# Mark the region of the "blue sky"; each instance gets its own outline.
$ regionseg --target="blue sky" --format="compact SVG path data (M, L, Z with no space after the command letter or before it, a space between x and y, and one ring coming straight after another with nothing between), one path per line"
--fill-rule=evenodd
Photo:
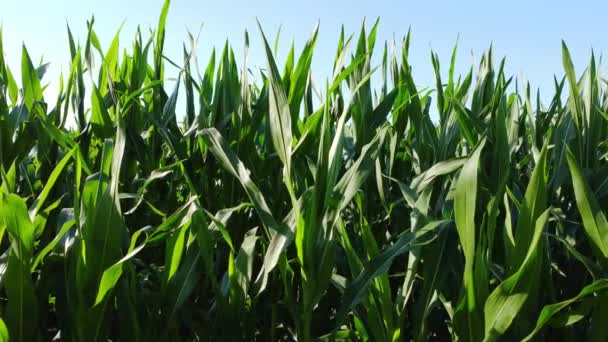
M605 21L608 2L574 1L472 1L468 0L435 2L338 0L281 1L275 0L263 1L230 0L216 1L173 0L167 24L166 54L174 60L181 61L181 44L187 37L187 30L197 33L203 23L198 52L200 61L204 66L213 46L221 48L226 38L232 43L238 58L242 55L243 31L248 28L251 38L250 61L255 65L264 66L259 32L255 24L255 17L259 18L268 36L274 37L279 26L283 26L279 57L281 63L293 38L298 52L317 22L320 22L320 33L313 63L313 74L318 84L322 84L330 71L335 51L340 25L344 24L347 33L358 33L364 17L370 24L380 16L379 41L401 39L411 26L412 36L410 58L416 82L421 86L432 86L434 82L430 57L431 49L438 53L445 73L447 69L452 47L460 35L457 72L464 72L473 62L477 63L482 52L492 43L497 57L507 56L507 73L530 81L533 87L541 87L543 94L551 94L553 74L562 75L560 40L565 39L571 51L578 73L582 72L593 48L598 56L608 52ZM155 26L163 0L105 0L101 1L81 0L0 0L0 20L2 24L7 58L14 72L18 75L21 43L25 43L33 59L38 60L43 54L45 61L53 62L46 81L51 83L48 91L52 93L60 70L66 72L69 67L69 53L65 24L67 20L76 36L83 42L86 37L86 20L94 13L96 18L95 29L105 50L121 23L126 21L121 36L121 46L129 48L137 25L141 25L144 33Z

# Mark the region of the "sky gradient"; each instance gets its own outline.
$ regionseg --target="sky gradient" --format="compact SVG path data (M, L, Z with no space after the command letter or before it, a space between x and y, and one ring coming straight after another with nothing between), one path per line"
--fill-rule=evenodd
M258 17L267 35L273 39L280 25L282 30L278 61L281 65L293 38L298 53L317 22L320 22L320 32L313 62L313 74L318 84L323 84L331 69L340 28L343 23L347 33L358 33L364 17L370 26L376 18L381 17L377 45L394 38L399 42L411 27L412 35L410 58L416 82L421 86L432 86L434 82L430 53L432 49L439 55L443 73L447 72L451 50L459 36L459 49L456 71L462 73L493 43L496 60L507 55L506 73L530 81L534 88L541 87L542 93L552 94L553 74L563 75L560 40L564 39L569 47L579 75L589 59L592 47L598 56L606 53L608 49L604 19L608 3L584 1L455 1L433 2L337 0L286 1L259 1L233 0L215 1L173 0L168 18L165 54L174 60L181 61L181 44L187 37L188 30L196 34L203 23L198 52L200 64L204 66L213 46L221 48L227 38L233 46L237 57L241 61L244 29L248 29L251 39L250 60L253 65L264 66L260 36L254 20ZM66 20L82 43L86 37L86 20L95 13L95 29L105 50L123 20L124 24L121 34L121 47L129 47L138 24L146 34L156 25L163 0L57 0L53 1L33 0L0 0L0 20L2 24L6 56L14 73L19 75L21 43L25 43L34 62L44 55L44 61L53 62L45 81L50 83L49 92L53 92L59 71L67 72L69 67L69 52L66 30Z

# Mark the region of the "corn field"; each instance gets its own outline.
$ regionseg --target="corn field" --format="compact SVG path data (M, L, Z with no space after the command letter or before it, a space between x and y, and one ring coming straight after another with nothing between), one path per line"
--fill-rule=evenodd
M19 81L7 66L0 36L0 341L501 341L608 341L608 222L605 215L608 192L608 85L593 54L583 74L575 72L566 44L562 44L563 75L555 78L553 98L543 99L530 86L504 74L505 60L496 65L490 48L465 75L454 75L456 48L446 70L441 70L438 55L430 53L436 83L430 88L417 88L408 59L410 34L399 43L376 44L377 23L351 36L340 31L331 77L322 83L312 78L311 65L317 37L316 29L297 55L291 48L281 71L275 60L276 49L259 28L268 67L256 70L248 65L249 35L245 33L244 56L237 59L229 43L216 55L214 49L207 66L199 70L194 36L184 46L182 61L172 61L163 54L166 20L170 5L166 0L156 30L147 37L138 31L129 48L120 47L118 33L108 48L102 48L90 20L85 43L75 41L68 27L69 71L60 77L58 98L44 98L46 65L35 65L23 46ZM168 85L165 68L179 68L178 80ZM379 64L371 63L374 51Z

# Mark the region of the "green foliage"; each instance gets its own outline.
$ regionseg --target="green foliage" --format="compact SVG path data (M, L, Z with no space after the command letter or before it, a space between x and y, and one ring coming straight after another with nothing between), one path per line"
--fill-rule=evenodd
M197 41L191 34L180 65L163 54L170 1L165 1L156 30L145 40L138 29L130 49L120 49L120 28L106 51L102 48L90 19L84 44L75 41L68 27L69 73L62 75L57 99L44 99L46 65L36 65L23 46L20 85L5 62L0 33L0 341L383 341L606 340L608 336L608 222L605 215L608 192L608 89L593 56L583 74L577 76L566 44L561 45L565 76L555 80L555 94L546 107L530 89L504 74L505 59L495 67L491 48L482 57L478 70L455 76L456 46L444 75L438 54L430 53L435 76L433 89L419 89L408 60L410 33L399 44L384 42L379 66L374 66L378 23L354 36L341 31L331 77L319 88L310 69L319 32L316 26L298 56L293 44L282 68L277 64L278 36L272 47L259 24L267 69L257 70L248 65L249 33L245 33L244 58L237 61L228 42L221 51L211 50L209 64L199 73ZM165 86L166 62L179 69L178 82L171 90Z

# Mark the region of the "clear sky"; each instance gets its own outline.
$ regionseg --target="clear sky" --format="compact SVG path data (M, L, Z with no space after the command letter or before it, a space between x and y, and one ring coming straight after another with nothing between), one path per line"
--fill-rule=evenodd
M242 55L243 31L248 28L251 39L251 63L264 66L259 32L255 24L255 17L259 18L267 35L274 38L279 26L283 27L278 62L283 61L293 38L298 53L318 20L320 24L320 33L313 62L313 72L318 84L323 84L333 62L340 27L343 23L347 33L358 33L364 17L370 24L380 16L378 44L395 37L399 42L411 26L412 34L410 57L416 82L421 86L432 86L434 82L430 57L431 49L439 54L443 73L447 71L451 50L460 34L457 71L463 72L473 61L477 63L482 52L492 43L497 57L507 56L507 73L519 77L523 75L535 87L541 87L544 94L551 94L553 74L562 75L560 39L565 39L571 51L578 73L582 72L593 48L598 56L608 52L606 17L608 1L538 1L532 0L474 1L470 0L425 2L368 0L251 1L243 0L196 1L192 0L173 0L167 22L166 53L172 59L181 61L181 44L187 37L187 30L197 33L203 23L198 52L200 61L204 65L213 46L221 48L227 38L233 45L238 58ZM21 43L25 43L33 59L37 60L44 55L44 60L53 63L45 82L57 82L59 70L67 72L69 65L69 51L65 24L67 20L76 36L83 42L86 37L86 20L95 13L95 29L105 50L120 24L125 21L121 36L121 47L130 47L137 25L141 25L144 33L156 25L163 0L0 0L0 20L2 24L7 58L14 72L18 74ZM54 91L52 83L48 91Z

